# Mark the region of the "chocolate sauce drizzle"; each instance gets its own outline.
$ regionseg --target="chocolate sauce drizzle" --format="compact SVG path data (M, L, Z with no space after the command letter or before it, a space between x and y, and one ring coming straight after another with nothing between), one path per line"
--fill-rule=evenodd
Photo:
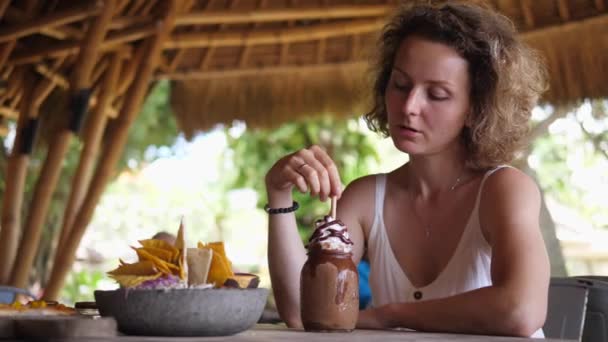
M332 225L337 224L343 227L346 225L341 221L336 219L332 221L326 222L320 226L316 228L309 240L308 239L309 245L305 246L308 247L313 241L318 240L319 243L333 237L340 239L344 243L348 245L353 245L353 242L347 237L344 234L345 229L338 230L334 229L325 229L328 233L326 237L322 237L323 229L324 229ZM316 221L318 222L322 220Z

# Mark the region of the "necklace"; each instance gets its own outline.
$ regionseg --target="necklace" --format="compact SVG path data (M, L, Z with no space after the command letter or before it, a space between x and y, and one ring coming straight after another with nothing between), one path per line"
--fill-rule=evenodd
M414 215L416 219L419 223L423 225L425 232L425 236L427 239L430 237L431 227L431 223L426 224L421 218L418 213L415 206L415 201L412 193L410 190L411 204L411 208ZM456 179L454 183L449 189L451 193L455 188L459 186L462 178L464 175L465 171L463 170L462 174L456 178Z

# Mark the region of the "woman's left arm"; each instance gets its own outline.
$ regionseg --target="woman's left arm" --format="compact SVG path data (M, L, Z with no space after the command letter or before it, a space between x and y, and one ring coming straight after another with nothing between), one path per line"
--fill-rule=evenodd
M546 314L550 269L548 257L539 225L540 203L540 193L536 184L529 176L515 169L505 168L487 178L481 197L479 212L480 224L486 238L492 247L492 258L491 269L492 285L450 297L413 303L395 303L372 309L361 311L358 323L359 328L381 328L404 327L417 330L518 336L530 336L544 324Z

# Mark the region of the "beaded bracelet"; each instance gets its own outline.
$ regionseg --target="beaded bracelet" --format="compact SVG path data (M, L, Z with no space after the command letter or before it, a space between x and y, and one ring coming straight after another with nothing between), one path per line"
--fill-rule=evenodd
M264 205L264 209L269 215L280 214L289 213L293 212L299 208L299 203L295 201L293 201L293 203L291 207L283 208L270 208L268 204Z

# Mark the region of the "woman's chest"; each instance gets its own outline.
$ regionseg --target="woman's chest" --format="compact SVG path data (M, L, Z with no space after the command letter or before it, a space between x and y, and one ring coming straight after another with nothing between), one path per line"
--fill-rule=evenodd
M460 258L460 249L468 247L463 245L469 244L469 232L477 222L473 216L476 209L476 191L463 191L459 196L455 196L448 201L444 201L439 205L420 206L401 196L392 196L388 191L385 201L383 217L388 244L396 261L412 284L416 287L423 287L432 283L445 272L453 258Z

